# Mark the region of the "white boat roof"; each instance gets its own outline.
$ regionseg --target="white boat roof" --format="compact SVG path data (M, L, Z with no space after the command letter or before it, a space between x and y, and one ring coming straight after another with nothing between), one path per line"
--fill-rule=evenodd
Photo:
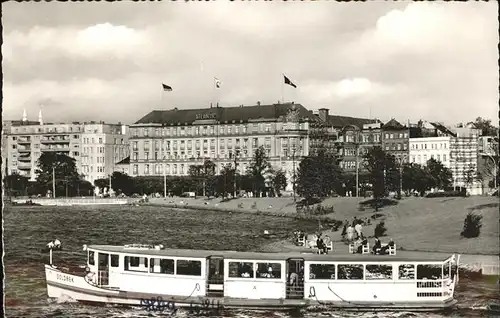
M203 250L175 249L156 249L134 248L122 246L106 245L90 245L87 249L95 250L99 252L118 253L137 255L142 255L166 257L206 258L212 256L218 256L227 259L256 260L278 260L283 261L292 258L303 259L307 261L326 261L349 262L444 262L452 256L450 255L431 255L423 257L410 256L404 257L399 256L362 254L335 254L335 252L328 254L302 253L300 252L242 252L237 251Z

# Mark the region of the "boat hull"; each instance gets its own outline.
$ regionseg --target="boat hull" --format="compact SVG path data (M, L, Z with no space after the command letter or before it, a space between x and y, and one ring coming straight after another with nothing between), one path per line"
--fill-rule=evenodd
M50 298L66 299L90 304L101 305L109 304L136 307L142 307L147 310L160 311L175 311L179 308L187 308L191 311L215 311L225 309L286 310L313 308L320 306L325 306L331 310L368 311L441 311L452 308L456 304L456 300L450 299L446 301L424 302L365 302L361 303L345 302L331 302L308 299L249 299L222 297L186 297L124 291L110 287L98 287L91 283L86 277L64 272L50 265L46 265L47 292Z

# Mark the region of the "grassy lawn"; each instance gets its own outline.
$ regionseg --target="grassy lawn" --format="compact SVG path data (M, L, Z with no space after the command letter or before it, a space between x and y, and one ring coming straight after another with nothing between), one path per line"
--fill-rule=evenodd
M378 220L384 220L387 230L387 238L381 238L383 242L392 237L398 246L407 250L441 252L454 252L476 254L499 254L499 198L473 196L466 198L404 198L395 205L385 206L377 212L384 216L362 230L367 236L373 236L374 227ZM331 198L324 201L322 205L329 205L335 207L335 212L330 216L342 220L346 219L352 220L353 216L362 217L370 217L374 212L374 208L368 207L363 211L359 210L359 203L367 199L347 198ZM470 210L483 216L481 233L478 238L464 239L460 235L465 217ZM334 234L335 240L340 240L340 232Z
M364 227L363 232L369 237L373 236L375 224L384 219L387 230L387 237L380 238L384 242L393 238L399 248L416 251L479 254L496 254L500 253L499 242L499 199L495 197L472 196L465 198L419 198L415 197L403 198L394 205L390 205L380 208L378 213L383 214L381 218L372 221L372 225ZM206 200L201 198L193 199L174 198L175 202L188 202L190 206L201 206L208 208L231 210L235 211L240 210L254 211L258 210L279 215L296 215L294 202L292 197L285 197L281 198L248 198L231 200L227 202L222 202L218 199ZM337 197L339 198L328 198L322 202L322 206L333 206L335 212L327 216L339 220L352 220L355 215L359 218L370 217L374 214L374 208L367 206L360 210L360 203L369 199L357 198ZM469 239L461 238L460 233L463 228L463 222L468 212L472 210L483 216L480 237ZM340 230L331 235L334 241L341 241ZM151 203L163 203L173 200L168 198L166 199L152 199ZM256 209L251 208L255 202Z

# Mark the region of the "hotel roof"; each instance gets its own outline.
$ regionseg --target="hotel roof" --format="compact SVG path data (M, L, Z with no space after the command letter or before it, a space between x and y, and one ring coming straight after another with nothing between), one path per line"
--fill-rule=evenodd
M156 110L152 111L134 123L137 124L147 124L152 123L165 125L186 124L191 124L197 120L204 119L215 119L219 122L246 122L254 120L279 120L285 118L290 111L296 110L300 121L306 121L306 120L320 124L323 122L301 104L287 103L282 104L260 105L249 106L221 107L189 109Z
M375 119L358 118L354 117L342 116L333 115L329 115L327 118L327 124L336 128L342 128L347 126L352 125L356 126L362 129L364 124L375 123L379 122L379 120Z

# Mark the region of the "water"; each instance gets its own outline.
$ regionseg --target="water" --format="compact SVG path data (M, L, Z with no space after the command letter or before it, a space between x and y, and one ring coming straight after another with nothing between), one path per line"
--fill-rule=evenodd
M241 213L224 213L207 211L175 210L167 208L142 206L34 207L11 206L4 209L5 279L5 304L7 317L165 317L169 314L154 313L143 310L109 306L88 306L66 300L48 300L47 295L44 274L43 264L48 262L48 255L41 252L46 243L56 238L62 241L64 248L63 252L54 252L54 262L59 265L82 264L85 260L85 253L82 249L82 244L109 244L120 245L132 243L160 243L173 248L234 250L242 251L255 250L276 240L287 238L295 229L314 230L317 226L316 222ZM230 311L221 313L218 317L235 317L239 318L262 317L304 318L315 317L440 317L445 314L409 313L354 313L324 310L320 308L316 310L283 312ZM462 279L457 291L457 298L461 307L483 306L490 300L498 298L498 287L493 280L473 281ZM481 317L485 312L463 309L446 315L456 317ZM262 236L263 230L268 230L277 235L271 239ZM184 317L193 316L181 310L175 317Z

